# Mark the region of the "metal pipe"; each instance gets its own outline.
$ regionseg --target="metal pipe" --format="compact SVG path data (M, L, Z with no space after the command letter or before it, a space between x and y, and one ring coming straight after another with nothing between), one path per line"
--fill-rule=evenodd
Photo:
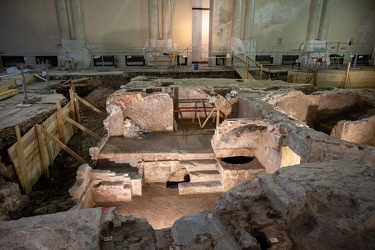
M70 40L71 38L70 30L69 25L68 17L67 13L66 2L65 0L57 0L55 1L56 5L56 11L58 23L60 34L60 38Z
M330 0L323 0L321 17L320 20L318 35L318 39L320 40L327 41L329 26L331 13L332 5L332 1Z
M307 41L316 39L317 37L317 29L319 20L320 8L320 0L311 0L309 12L309 16L308 23L306 38Z
M242 0L233 0L232 20L232 24L231 37L240 38L241 38L242 22Z
M70 2L71 4L72 14L74 33L74 39L79 40L85 40L84 29L82 16L80 0L71 0Z
M149 39L153 39L158 40L159 38L159 26L158 7L158 0L148 0L148 14L149 34Z

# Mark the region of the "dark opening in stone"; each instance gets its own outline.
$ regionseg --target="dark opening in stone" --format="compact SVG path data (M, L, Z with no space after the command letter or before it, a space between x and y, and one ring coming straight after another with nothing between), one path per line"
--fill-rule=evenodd
M184 181L167 181L166 186L168 188L178 188L178 184L184 182L190 182L190 178L189 174L186 174L184 177Z
M241 156L234 156L236 157L231 157L221 158L222 161L229 164L246 164L251 162L254 158L255 157Z

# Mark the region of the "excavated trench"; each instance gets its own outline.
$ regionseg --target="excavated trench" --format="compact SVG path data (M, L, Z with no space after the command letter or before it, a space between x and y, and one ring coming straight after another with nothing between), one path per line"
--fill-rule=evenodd
M64 151L61 151L50 167L50 178L40 178L33 188L32 192L28 195L30 198L30 203L23 209L19 215L15 215L13 219L24 217L60 212L69 210L74 204L68 191L73 185L76 180L76 171L80 165L74 158ZM111 94L125 84L129 82L130 78L119 78L113 79L99 78L75 84L78 95L105 112L106 99ZM78 134L74 135L67 145L87 162L97 169L103 169L111 170L106 163L100 162L95 164L88 153L90 147L97 145L98 141L90 136L83 132L79 132ZM94 132L102 136L104 135L103 120L104 118L82 105L81 112L82 124ZM188 77L199 78L203 77L210 78L240 78L236 72L228 71L222 72L205 72L179 73L166 75L167 77L184 78ZM52 86L57 92L63 94L69 101L69 92L70 84L63 84L68 79L64 79L58 84ZM1 159L8 164L10 163L5 153ZM168 186L175 187L178 183L171 182ZM187 175L184 181L189 181L189 176ZM152 92L157 91L158 93L159 89L152 89ZM182 121L181 127L185 126ZM134 167L129 170L135 171ZM118 172L118 167L116 164L116 169ZM11 181L16 181L15 177ZM14 142L9 141L10 145ZM150 76L154 77L155 73ZM225 88L224 92L228 92ZM207 126L213 128L209 125Z
M346 110L332 116L328 117L316 122L313 124L313 128L318 131L331 135L331 133L333 129L338 123L338 122L343 120L350 121L356 121L371 117L375 114L375 108L367 104L362 105L358 104L355 104L355 105Z

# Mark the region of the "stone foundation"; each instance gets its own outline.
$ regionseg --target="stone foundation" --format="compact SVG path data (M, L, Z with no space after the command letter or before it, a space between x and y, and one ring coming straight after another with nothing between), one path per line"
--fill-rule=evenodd
M76 202L75 209L85 208L89 208L101 203L123 201L130 201L133 196L142 195L142 177L138 174L124 174L108 171L110 170L94 170L86 164L82 164L77 171L77 179L73 187L69 191L73 199Z

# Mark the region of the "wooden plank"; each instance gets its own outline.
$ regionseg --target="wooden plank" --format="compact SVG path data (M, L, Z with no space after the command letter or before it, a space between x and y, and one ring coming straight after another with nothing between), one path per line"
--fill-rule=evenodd
M249 74L247 69L245 68L235 68L236 72L240 75L242 79L256 79L250 74Z
M47 132L44 128L40 127L41 130L45 135L56 143L63 149L67 152L72 156L77 159L79 163L84 164L82 163L86 163L86 161L84 160L72 150L59 140L55 137ZM37 126L39 126L38 124Z
M65 138L64 130L64 126L63 115L61 112L61 101L58 99L56 99L57 115L57 123L58 127L59 135L60 140L65 144L67 142Z
M45 143L47 150L49 162L50 163L48 164L53 166L54 163L53 162L54 159L52 151L52 142L47 140L44 138L43 140ZM41 125L42 127L44 126L42 125ZM55 143L54 145L56 145ZM44 134L43 135L44 137Z
M19 126L17 124L15 127L16 137L17 139L16 148L18 163L19 164L15 165L15 170L17 174L17 176L21 185L21 186L26 193L28 193L31 191L31 187L27 184L25 180L26 176L25 177L26 172L25 169L26 165L24 153L22 143L22 139Z
M77 99L90 108L96 112L102 115L106 115L106 114L91 104L82 98L77 95L77 93L74 94L74 95Z
M74 98L75 100L74 94L72 89L69 89L70 101L69 100L70 108L71 116L70 116L74 121L78 121L76 119ZM76 127L74 127L74 133L77 133L78 131Z
M46 145L44 137L42 132L39 126L36 126L36 132L37 136L38 144L39 149L42 162L42 166L44 171L44 175L48 178L50 175L48 165L49 167L49 157L47 149L45 145Z
M90 79L89 77L82 77L82 78L71 80L71 83L74 84L82 81L86 81Z
M0 91L0 100L3 100L11 97L18 94L19 92L19 90L17 89L7 89L9 90Z
M13 144L8 150L8 154L12 162L21 186L25 193L29 193L34 185L43 173L48 177L49 176L49 172L48 168L49 164L53 164L53 160L63 148L65 150L74 157L81 163L86 163L83 159L76 154L57 138L60 136L60 132L58 119L58 112L56 112L49 117L48 117L43 125L46 129L39 125L36 127L30 130L22 137L20 131L19 126L15 126L17 139L17 143ZM64 133L63 135L68 141L74 133L72 124L64 119L63 112L69 120L70 110L70 104L68 104L63 108L61 108L61 103L57 99L57 108L59 112ZM46 135L51 140L45 140Z
M17 85L14 78L9 78L11 79L1 79L0 82L0 89L7 89L15 87L17 87Z
M35 151L35 150L39 150L38 148L39 146L37 140L32 141L29 145L26 146L28 147L24 147L24 153L25 157L27 157ZM33 128L34 132L32 133L36 134L35 130Z
M100 139L101 137L93 132L82 125L78 123L70 118L66 116L63 117L63 118L70 123L79 128L85 132L89 134L95 138Z
M77 98L74 98L75 113L76 115L76 121L81 124L82 123L81 120L80 111L79 102Z

